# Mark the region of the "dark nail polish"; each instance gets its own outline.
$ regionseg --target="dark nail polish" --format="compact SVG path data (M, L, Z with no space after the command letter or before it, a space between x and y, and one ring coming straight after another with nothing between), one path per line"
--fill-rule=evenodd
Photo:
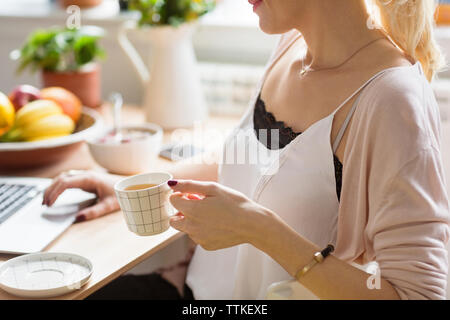
M82 215L77 216L75 220L75 224L76 223L82 222L86 220L86 216L82 214Z
M176 185L177 183L177 181L175 180L169 180L168 183L168 185L172 187Z

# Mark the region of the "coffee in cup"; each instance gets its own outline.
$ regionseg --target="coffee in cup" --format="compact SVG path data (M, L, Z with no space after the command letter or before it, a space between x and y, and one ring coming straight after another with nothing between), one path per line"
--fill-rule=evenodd
M116 183L114 187L117 198L127 224L129 230L141 236L146 236L158 234L166 231L169 227L169 219L176 212L168 200L173 190L168 186L167 182L172 179L172 175L164 172L149 173L141 174L125 178Z
M126 191L141 190L151 188L157 186L156 184L141 184L137 185L132 185L125 188Z

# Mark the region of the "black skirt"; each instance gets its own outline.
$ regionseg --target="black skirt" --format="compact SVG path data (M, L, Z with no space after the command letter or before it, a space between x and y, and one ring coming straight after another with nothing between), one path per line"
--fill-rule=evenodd
M157 272L145 275L124 275L114 280L85 299L88 300L194 300L194 298L191 290L186 284L184 287L184 296L181 296L175 286L163 278Z

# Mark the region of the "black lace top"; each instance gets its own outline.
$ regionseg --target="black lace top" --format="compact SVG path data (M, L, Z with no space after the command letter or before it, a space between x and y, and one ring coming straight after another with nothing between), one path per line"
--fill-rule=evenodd
M277 121L272 113L267 111L264 102L259 95L255 105L253 121L254 121L254 127L256 136L267 148L272 149L270 130L267 130L267 137L266 141L262 141L259 134L259 129L279 129L279 143L274 143L274 145L279 145L279 148L282 149L298 136L302 132L295 132L289 127L285 126L284 121ZM338 199L340 200L341 189L342 185L342 164L334 154L334 162L336 185L336 191Z

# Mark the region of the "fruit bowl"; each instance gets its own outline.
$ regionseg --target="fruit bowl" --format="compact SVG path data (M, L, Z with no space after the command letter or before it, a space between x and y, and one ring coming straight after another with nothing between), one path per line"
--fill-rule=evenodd
M100 135L103 131L103 122L99 114L94 110L84 107L81 116L73 133L67 136L51 139L43 140L32 142L4 142L0 143L0 170L9 169L21 169L48 165L62 160L78 149L82 145L85 140L92 139Z

